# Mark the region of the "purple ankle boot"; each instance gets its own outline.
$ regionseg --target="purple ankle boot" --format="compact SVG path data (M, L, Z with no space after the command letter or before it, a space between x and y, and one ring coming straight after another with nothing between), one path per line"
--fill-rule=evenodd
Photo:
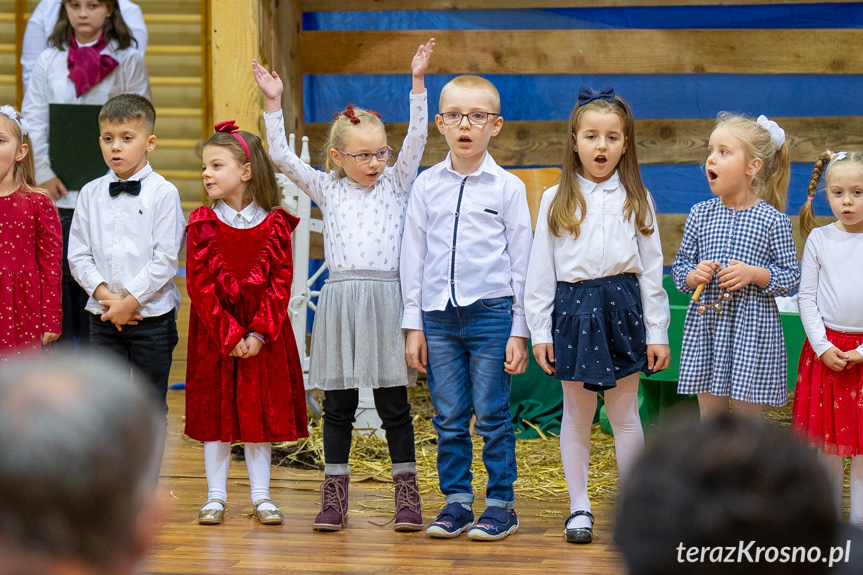
M348 505L348 495L349 475L326 475L321 488L321 510L316 516L313 527L319 531L337 531L342 529L346 520Z
M421 501L416 474L407 473L394 476L393 480L395 488L395 523L394 530L399 531L420 531L423 527L423 521L421 509Z

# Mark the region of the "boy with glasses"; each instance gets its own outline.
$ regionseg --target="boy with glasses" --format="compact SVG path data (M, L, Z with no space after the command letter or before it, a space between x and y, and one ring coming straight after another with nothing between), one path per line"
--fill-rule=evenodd
M532 239L531 224L524 183L498 166L487 151L489 140L502 130L499 93L490 81L476 76L458 76L443 87L435 122L451 150L444 161L423 172L413 185L402 244L401 277L404 305L403 328L407 329L406 356L408 365L426 373L436 415L432 421L439 435L437 460L440 485L447 504L427 530L430 537L453 538L466 531L472 540L500 540L517 531L513 484L516 478L515 439L509 411L510 375L524 372L528 362L526 342L529 335L523 308L524 285ZM474 497L471 482L472 447L469 428L472 413L476 413L476 431L484 440L483 461L489 476L486 494L486 509L475 524L471 507Z

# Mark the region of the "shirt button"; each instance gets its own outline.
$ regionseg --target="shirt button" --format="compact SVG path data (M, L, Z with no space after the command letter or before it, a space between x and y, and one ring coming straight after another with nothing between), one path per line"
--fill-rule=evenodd
M454 212L454 217L458 218L459 216L459 212Z
M456 247L454 245L451 249L451 251L455 252L456 251Z
M450 283L452 285L454 285L455 281L453 280L451 280Z

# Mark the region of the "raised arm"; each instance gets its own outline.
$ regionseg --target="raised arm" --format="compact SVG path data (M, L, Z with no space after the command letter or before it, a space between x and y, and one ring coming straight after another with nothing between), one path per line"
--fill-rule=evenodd
M283 92L283 84L281 79L275 71L269 72L256 60L252 61L252 71L259 88L265 97L266 103L264 116L270 156L280 171L284 174L316 203L320 206L324 200L322 181L327 175L302 161L289 147L281 107L281 96Z
M424 75L429 63L434 47L434 41L432 37L426 44L420 45L412 60L411 65L413 80L413 87L410 97L410 123L395 166L400 189L398 191L405 195L409 193L418 171L427 140L428 124L428 108L427 93L424 83Z

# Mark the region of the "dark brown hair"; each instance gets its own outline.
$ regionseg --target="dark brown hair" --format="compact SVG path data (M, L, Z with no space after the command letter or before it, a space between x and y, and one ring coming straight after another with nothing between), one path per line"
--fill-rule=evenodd
M156 112L154 107L148 99L140 95L128 93L116 96L107 101L100 110L99 119L100 125L104 123L122 123L135 120L140 120L148 135L153 135L156 121Z
M117 0L96 0L101 4L113 8L112 14L104 21L103 30L106 40L116 42L118 48L122 50L130 48L133 44L137 47L138 43L132 34L122 17L119 5ZM68 17L65 6L70 0L62 0L57 24L48 39L48 45L62 51L69 47L74 31Z

